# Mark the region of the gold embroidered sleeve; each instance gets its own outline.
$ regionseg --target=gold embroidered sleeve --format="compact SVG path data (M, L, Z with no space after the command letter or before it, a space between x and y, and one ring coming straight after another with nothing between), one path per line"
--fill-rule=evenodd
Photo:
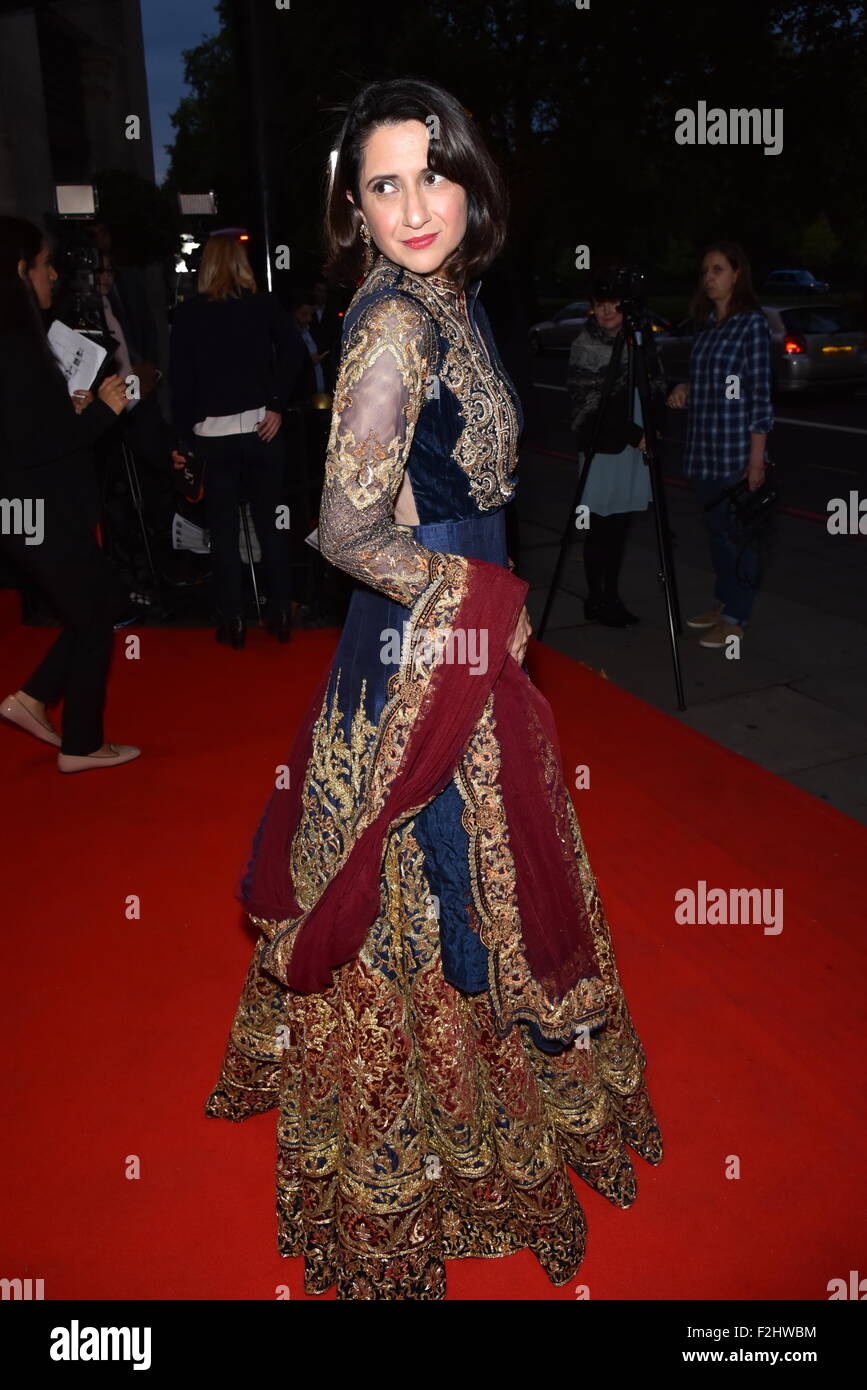
M367 305L347 330L336 386L319 521L319 542L322 554L335 565L408 607L430 583L429 561L434 553L395 526L393 515L394 502L402 480L418 416L423 405L434 349L433 330L423 309L400 295L388 295Z

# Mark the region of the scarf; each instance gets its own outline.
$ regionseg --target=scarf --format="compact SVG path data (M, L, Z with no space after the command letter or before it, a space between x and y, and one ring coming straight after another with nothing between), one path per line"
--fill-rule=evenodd
M550 705L507 650L529 585L498 565L471 558L437 554L431 562L431 583L413 607L408 626L413 658L402 663L378 725L375 785L365 788L365 808L341 861L314 903L303 907L296 898L291 869L291 844L302 814L304 784L314 727L327 690L330 670L323 675L298 729L290 756L288 786L272 792L237 899L272 943L261 963L291 988L304 994L329 989L333 971L358 953L380 909L380 871L387 835L430 802L449 782L490 697L500 753L499 785L514 865L519 922L527 964L549 999L557 1001L578 981L600 976L587 908L571 839L558 739ZM421 640L432 626L443 629L488 630L488 664L485 674L466 663L437 660Z

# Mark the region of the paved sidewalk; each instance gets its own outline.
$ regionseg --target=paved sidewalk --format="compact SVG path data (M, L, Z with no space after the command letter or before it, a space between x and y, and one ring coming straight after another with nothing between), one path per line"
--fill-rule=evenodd
M650 510L634 518L623 566L620 595L642 622L623 631L583 622L583 598L586 591L580 533L570 549L544 641L664 711L867 825L867 536L831 536L820 523L784 515L777 516L761 588L737 661L698 646L698 635L685 627L679 646L687 710L678 712L665 606L660 585L653 515ZM520 574L530 583L527 607L535 627L540 620L560 538L577 480L570 463L523 449L518 505L521 536ZM713 577L706 534L691 488L671 485L666 490L674 542L676 577L683 619L707 608L713 597Z

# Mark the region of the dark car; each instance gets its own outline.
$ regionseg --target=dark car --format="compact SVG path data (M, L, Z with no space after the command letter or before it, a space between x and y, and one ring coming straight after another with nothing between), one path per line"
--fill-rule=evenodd
M532 326L529 332L530 347L533 354L542 355L548 352L559 352L568 353L575 337L590 315L591 301L575 301L561 309L548 320L542 321ZM655 336L672 329L671 323L652 313L650 322Z
M796 394L816 389L852 393L867 385L867 349L864 330L857 312L842 306L815 304L762 305L762 310L769 322L771 337L772 383L776 394ZM685 320L667 333L659 333L655 340L667 380L671 385L687 381L695 327L693 320Z
M762 286L762 292L770 294L827 293L831 287L827 282L819 280L809 271L802 269L785 269L772 272Z
M531 327L529 333L530 350L535 354L542 355L548 352L568 352L572 342L581 326L586 322L591 307L589 299L569 303L554 314L550 319L539 322Z

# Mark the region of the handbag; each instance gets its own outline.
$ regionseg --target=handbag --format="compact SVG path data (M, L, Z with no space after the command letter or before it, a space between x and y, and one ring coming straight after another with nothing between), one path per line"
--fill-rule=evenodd
M731 488L724 490L722 495L727 501L726 527L730 540L740 549L759 542L763 538L772 516L773 508L778 496L773 475L775 465L768 459L764 480L759 488L750 491L747 478L742 478Z

